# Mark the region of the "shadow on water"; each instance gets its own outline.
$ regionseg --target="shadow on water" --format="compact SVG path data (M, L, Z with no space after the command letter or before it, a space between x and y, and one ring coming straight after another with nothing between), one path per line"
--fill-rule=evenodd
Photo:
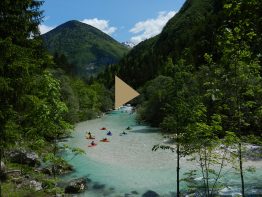
M81 177L86 181L87 187L88 189L83 193L80 195L79 193L79 196L87 196L87 192L89 191L94 192L98 194L98 196L111 196L115 194L115 188L111 187L108 188L105 184L97 182L93 182L89 177L89 175ZM65 188L65 186L69 184L70 182L71 181L75 179L77 177L73 178L75 176L72 176L71 179L59 183L59 186ZM79 178L78 176L77 178Z
M96 182L92 184L89 184L88 191L92 191L98 194L98 196L112 196L112 194L115 194L115 188L111 187L108 188L106 185L98 182Z
M131 130L129 131L132 133L158 133L159 131L159 129L155 128L143 128L145 129Z
M95 182L92 188L96 190L100 190L105 188L107 186L105 184L101 184L96 182L96 184Z

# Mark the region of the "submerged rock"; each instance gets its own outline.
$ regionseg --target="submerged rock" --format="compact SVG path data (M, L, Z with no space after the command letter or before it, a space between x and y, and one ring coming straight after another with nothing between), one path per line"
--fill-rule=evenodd
M84 192L87 188L87 184L85 179L83 178L79 178L81 179L76 179L69 182L69 183L65 188L65 193L71 193L71 194Z
M134 190L135 191L131 191L131 195L132 194L138 195L139 193L138 192Z
M105 188L105 184L96 183L93 185L93 189L100 190L100 189L104 189Z
M143 194L142 197L159 197L161 196L157 193L151 190L149 190Z
M9 153L9 157L11 162L16 163L22 164L26 164L30 166L33 166L40 165L40 162L39 157L36 153L32 151L20 150L14 150L10 152Z

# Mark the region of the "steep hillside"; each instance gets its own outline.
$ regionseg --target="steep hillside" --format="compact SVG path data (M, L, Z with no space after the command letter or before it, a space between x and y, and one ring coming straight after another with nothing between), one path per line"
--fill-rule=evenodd
M181 9L167 24L164 28L161 34L145 41L136 46L125 58L123 58L120 64L120 76L134 86L138 87L142 85L147 81L152 79L158 75L161 71L163 66L169 57L172 58L173 62L175 63L182 58L186 59L188 63L198 65L203 62L203 55L205 52L213 50L213 43L218 28L222 23L220 12L222 9L221 1L217 0L187 0Z
M75 20L71 20L59 26L47 33L42 36L45 44L50 53L54 54L56 52L60 54L64 54L68 59L70 63L75 65L74 72L78 74L83 76L87 74L91 74L96 73L107 65L116 63L128 52L128 48L119 43L115 40L106 34L99 30L89 25L80 22Z

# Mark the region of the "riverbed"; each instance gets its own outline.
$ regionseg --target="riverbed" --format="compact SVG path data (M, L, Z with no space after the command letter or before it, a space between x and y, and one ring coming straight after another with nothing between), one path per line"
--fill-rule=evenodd
M96 197L105 196L113 197L120 196L140 196L150 190L155 192L162 196L170 197L175 195L176 187L176 154L168 150L164 150L152 151L152 147L157 144L165 142L165 138L160 134L158 129L144 125L140 125L135 121L135 116L130 107L125 107L121 109L113 111L100 118L83 122L76 125L72 138L68 138L67 144L73 147L78 147L84 150L86 154L74 158L74 159L68 162L73 165L75 170L66 176L62 177L65 181L77 178L85 177L88 181L88 190L84 193L77 195L80 196ZM250 193L262 193L262 183L261 179L262 175L262 163L259 161L249 161L245 164L256 166L257 170L256 173L250 173L246 174L246 180ZM227 175L223 178L230 186L221 190L222 194L235 194L239 193L239 177L234 170L228 170ZM191 169L199 169L195 163L184 158L180 160L181 166L181 175ZM85 139L86 132L90 131L95 137L95 142L97 145L93 147L87 147L92 141ZM110 142L99 142L107 136ZM186 190L186 184L182 182L181 188ZM112 133L112 136L105 135L109 129ZM73 156L70 155L63 155L67 160ZM124 130L128 135L120 135ZM99 130L104 127L108 130ZM131 127L131 130L126 130L127 127Z

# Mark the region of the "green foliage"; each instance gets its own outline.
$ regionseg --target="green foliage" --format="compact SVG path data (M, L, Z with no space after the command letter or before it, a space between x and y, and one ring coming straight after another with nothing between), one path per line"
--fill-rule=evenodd
M146 84L142 94L144 101L142 105L139 109L139 116L138 118L143 121L147 122L155 126L159 125L163 120L164 116L164 111L165 103L166 103L173 86L174 82L173 82L172 78L159 75L156 79L150 81Z
M8 156L5 151L17 147L35 151L42 155L45 151L44 147L52 147L52 152L46 157L55 165L62 161L56 154L59 149L57 146L58 139L69 134L71 126L64 118L68 112L68 108L62 99L61 88L61 84L53 75L48 68L54 65L51 58L43 49L41 40L39 36L38 26L41 21L42 17L39 7L42 3L41 1L30 0L8 1L5 0L0 2L0 10L1 14L0 21L0 45L1 49L0 58L0 132L0 161L7 160L3 156ZM28 192L20 191L18 192L14 191L13 195L29 195ZM33 171L28 167L20 167L27 172ZM0 196L2 193L2 185L0 181ZM81 152L78 150L73 151L77 154ZM34 195L41 196L41 192Z
M84 76L96 73L103 70L105 66L111 64L116 63L128 52L128 48L127 48L106 34L99 30L89 25L82 23L78 21L68 21L42 36L46 47L51 54L59 53L60 54L64 54L68 59L69 64L65 64L67 70L76 74L80 76ZM64 59L60 56L60 61Z
M143 85L148 81L153 79L160 74L164 74L165 66L169 57L175 65L181 59L186 59L187 63L197 67L204 62L203 54L207 51L214 51L214 41L217 31L223 20L223 15L221 15L222 9L222 2L219 0L188 0L177 14L167 23L162 32L158 35L142 42L136 46L119 63L119 71L118 75L134 87L139 87Z
M25 129L25 133L29 138L37 137L36 132L41 135L48 139L52 138L57 135L65 135L71 127L68 123L64 121L63 117L67 112L67 107L64 102L61 101L60 86L58 81L54 79L48 71L44 71L43 75L37 76L32 87L34 91L29 95L24 96L22 99L25 110L25 117L22 121Z
M39 35L38 26L41 22L42 18L42 12L38 9L43 3L43 1L30 0L26 1L21 1L17 0L13 1L4 0L0 2L0 10L1 14L0 23L0 35L1 39L12 38L12 43L25 47L32 47L33 40L27 40L30 36L34 37Z
M66 104L68 108L68 112L64 116L67 121L74 123L84 120L91 119L100 116L101 112L104 112L112 109L113 104L112 99L113 101L113 96L112 92L107 89L100 80L94 81L91 76L88 80L84 80L84 79L77 76L70 71L69 65L67 58L63 55L55 54L53 58L55 64L53 67L52 72L56 78L60 81L61 87L61 93L62 99Z
M199 164L204 183L196 187L202 187L206 196L212 196L220 187L219 179L222 175L222 170L227 162L233 164L238 160L237 167L241 174L242 192L244 196L244 177L242 140L261 144L261 103L262 99L261 66L261 17L260 13L262 2L257 0L247 1L217 1L213 0L199 1L188 0L180 11L166 25L160 35L145 41L137 46L117 65L111 69L112 73L101 75L108 76L115 73L135 87L139 87L143 90L138 105L138 114L139 118L154 126L160 126L164 132L168 132L175 139L178 153L183 155L196 154L194 158ZM162 145L156 145L152 150L163 149L170 149L174 151L173 147ZM228 152L227 148L233 146L238 151L234 154ZM209 182L213 177L216 182ZM219 172L213 166L218 166ZM191 178L195 173L190 173Z
M106 111L112 108L112 105L111 92L107 91L103 85L96 83L95 83L91 85L87 85L83 80L77 79L72 82L72 86L78 98L79 102L79 119L82 120L90 119L95 117L99 115L101 111Z
M23 196L32 197L37 196L42 197L46 197L49 195L42 191L37 191L39 192L32 190L34 189L26 188L16 189L17 186L13 183L11 182L7 182L3 184L3 192L6 196L11 197L19 197ZM55 194L54 192L53 194Z

